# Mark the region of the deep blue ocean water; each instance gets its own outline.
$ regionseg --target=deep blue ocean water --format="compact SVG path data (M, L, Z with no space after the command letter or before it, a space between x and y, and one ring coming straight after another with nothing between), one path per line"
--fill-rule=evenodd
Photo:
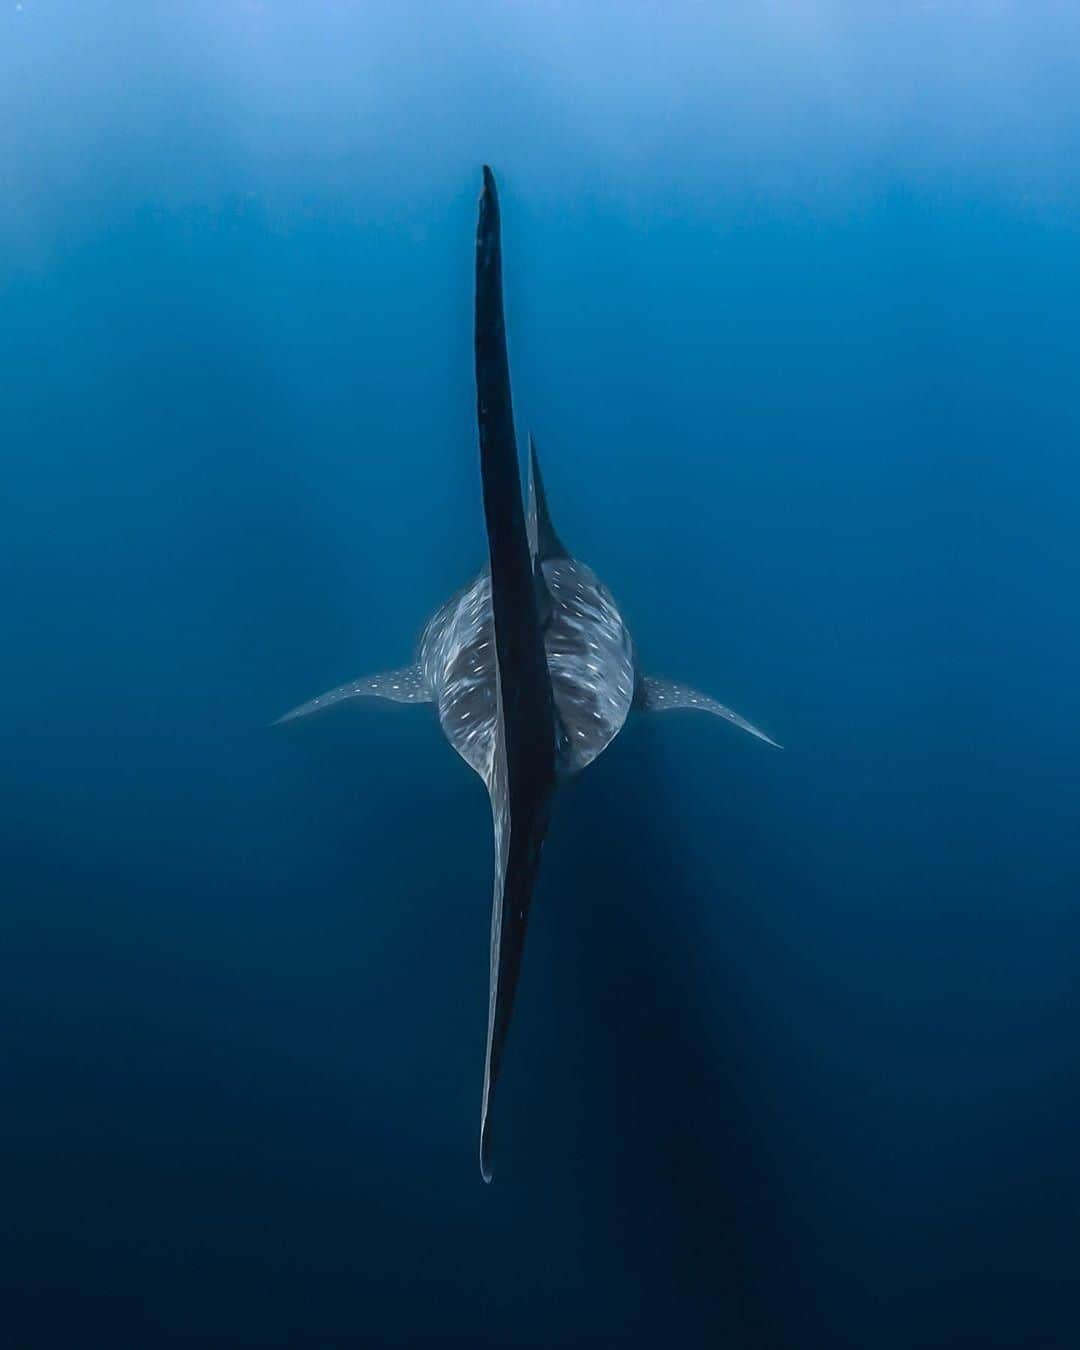
M1080 1344L1080 852L1079 813L1080 366L1080 14L1055 3L479 3L24 3L0 12L0 555L3 580L0 967L0 1338L15 1350L43 1347L729 1347L750 1350L1072 1347ZM480 163L501 177L515 410L540 441L558 530L616 592L649 670L704 687L784 742L783 754L691 713L636 720L555 806L500 1097L496 1182L482 1185L476 1157L488 955L491 826L484 789L441 739L430 709L365 703L309 724L267 729L289 706L360 673L407 662L426 615L483 560L471 362L471 259Z

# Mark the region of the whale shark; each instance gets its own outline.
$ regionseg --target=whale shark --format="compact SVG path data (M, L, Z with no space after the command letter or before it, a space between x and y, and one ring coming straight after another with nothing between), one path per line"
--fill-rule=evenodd
M480 1168L485 1182L492 1179L491 1112L517 989L533 890L557 785L584 769L610 745L632 714L691 709L711 714L779 749L778 743L726 706L687 685L645 674L639 667L634 640L611 593L592 568L569 552L553 525L534 439L529 435L527 504L523 502L507 349L503 296L500 206L493 172L484 166L476 235L474 349L478 440L487 559L480 572L427 620L412 664L360 677L309 700L277 719L284 724L363 697L435 706L441 730L452 747L485 783L491 803L495 854L487 1034L480 1118Z

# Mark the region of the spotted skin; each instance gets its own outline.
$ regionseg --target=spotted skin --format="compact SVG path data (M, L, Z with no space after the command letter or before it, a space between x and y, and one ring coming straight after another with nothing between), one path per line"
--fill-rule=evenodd
M703 711L722 718L742 730L776 748L782 748L778 743L732 710L714 699L688 686L671 681L645 676L639 676L634 702L635 709L654 712L682 709L690 709Z
M431 694L419 663L407 667L361 677L326 692L292 709L277 720L277 725L318 713L345 701L361 697L374 697L401 703L425 703L431 701Z
M588 566L570 558L558 558L541 565L551 600L543 636L556 709L563 732L558 760L561 774L579 772L606 748L622 728L633 701L634 659L632 639L610 593ZM490 787L492 780L497 717L496 669L489 577L485 569L471 585L448 601L431 619L421 640L419 665L434 696L442 729L451 745Z

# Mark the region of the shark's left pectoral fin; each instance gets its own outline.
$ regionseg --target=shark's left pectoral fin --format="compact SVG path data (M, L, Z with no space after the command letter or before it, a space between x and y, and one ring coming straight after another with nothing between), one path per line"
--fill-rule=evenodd
M364 676L328 691L296 707L276 720L277 725L318 713L345 701L363 697L373 697L401 703L425 703L433 701L420 665L415 664L404 668Z
M688 686L665 680L644 676L639 678L635 691L633 707L640 711L654 712L688 708L706 712L722 718L776 748L783 748L780 744L730 709L716 700Z

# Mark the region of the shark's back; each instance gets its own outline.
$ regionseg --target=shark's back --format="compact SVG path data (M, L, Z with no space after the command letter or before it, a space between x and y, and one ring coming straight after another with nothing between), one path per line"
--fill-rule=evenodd
M496 662L490 576L486 568L467 586L448 599L428 622L421 637L419 662L437 708L440 723L447 740L485 782L491 783L497 724Z
M609 591L587 565L568 557L558 557L542 563L544 578L552 601L549 620L544 631L545 649L557 711L567 739L561 763L565 772L577 772L591 762L610 744L625 722L634 697L634 652L630 634Z
M560 771L574 774L595 759L618 734L631 708L634 689L634 657L631 637L611 595L590 567L574 559L560 556L541 565L551 602L542 633L555 703L564 738L560 751ZM420 663L437 707L441 726L450 744L488 784L492 775L497 721L496 661L489 572L485 569L470 585L452 597L431 617L421 640Z

